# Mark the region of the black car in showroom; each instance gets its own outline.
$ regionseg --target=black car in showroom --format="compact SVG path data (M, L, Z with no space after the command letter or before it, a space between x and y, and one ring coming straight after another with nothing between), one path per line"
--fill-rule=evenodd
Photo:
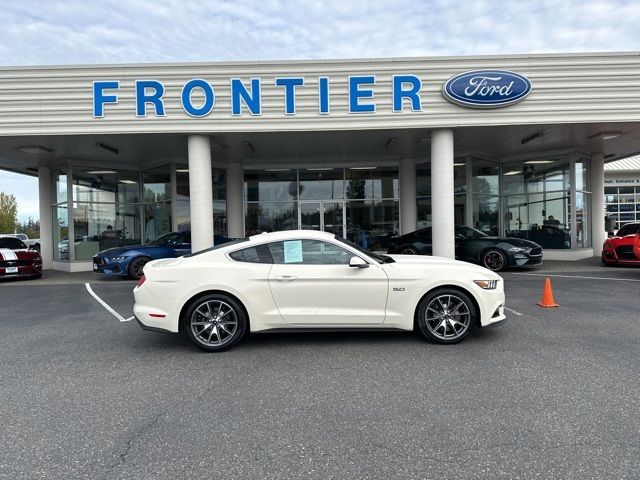
M542 247L536 243L528 240L518 238L489 236L482 232L473 228L465 226L455 226L455 251L456 259L479 264L493 271L500 271L510 267L527 267L542 264ZM399 236L393 237L389 240L388 253L393 254L432 255L432 231L430 227Z

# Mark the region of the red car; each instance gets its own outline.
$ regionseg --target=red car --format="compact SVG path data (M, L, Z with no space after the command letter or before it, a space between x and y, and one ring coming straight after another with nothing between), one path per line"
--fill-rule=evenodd
M618 230L614 236L609 238L604 242L602 254L602 262L606 265L636 265L640 266L640 222L626 223Z
M37 251L29 249L22 241L14 237L6 236L0 236L0 279L13 278L23 278L25 277L38 278L42 277L42 260L40 255Z

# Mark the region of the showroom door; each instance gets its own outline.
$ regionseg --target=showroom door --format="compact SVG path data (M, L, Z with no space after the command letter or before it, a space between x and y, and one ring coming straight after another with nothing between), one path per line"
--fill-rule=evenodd
M330 201L301 201L299 204L299 223L300 229L309 230L328 231L344 238L346 229L344 212L345 206L344 202L332 200Z

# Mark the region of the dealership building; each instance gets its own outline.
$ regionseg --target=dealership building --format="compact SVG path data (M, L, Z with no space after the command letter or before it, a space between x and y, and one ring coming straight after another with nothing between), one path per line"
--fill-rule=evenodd
M605 192L605 164L640 153L640 58L637 52L625 53L561 54L300 61L10 67L0 68L0 168L38 176L42 251L45 267L69 271L91 270L92 255L108 247L143 243L171 231L190 230L194 250L211 246L215 235L240 237L266 231L293 229L329 230L373 250L385 250L389 236L431 226L434 255L454 257L455 225L467 225L489 234L530 238L544 246L545 258L570 260L598 256L605 235Z

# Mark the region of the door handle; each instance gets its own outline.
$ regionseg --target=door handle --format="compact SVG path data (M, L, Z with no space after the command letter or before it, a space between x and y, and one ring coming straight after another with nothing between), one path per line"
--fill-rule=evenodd
M298 278L297 277L288 275L278 275L280 276L275 276L274 279L278 281L282 281L286 282L290 281L294 281Z

